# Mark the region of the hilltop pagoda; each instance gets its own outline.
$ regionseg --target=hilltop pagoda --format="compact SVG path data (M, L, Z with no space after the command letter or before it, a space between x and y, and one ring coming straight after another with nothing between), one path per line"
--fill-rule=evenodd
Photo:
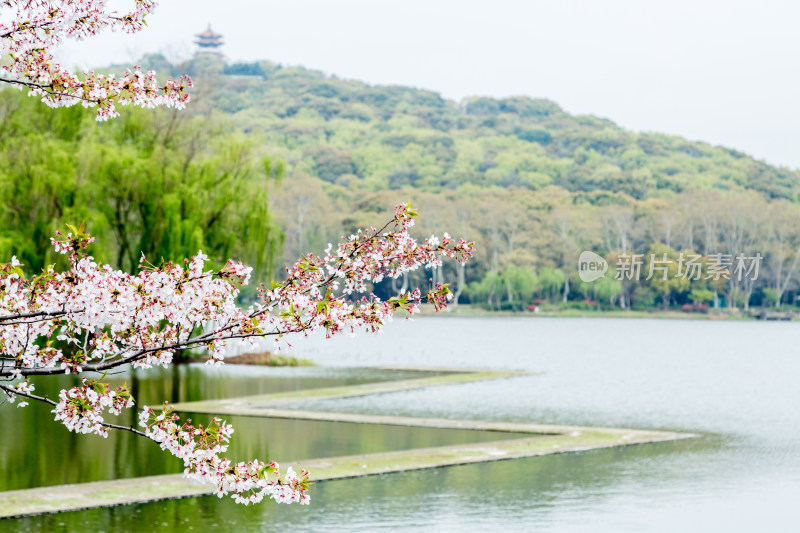
M208 28L203 32L194 36L196 37L195 44L199 47L195 55L209 54L221 56L223 54L218 50L223 44L222 35L214 32L209 24Z

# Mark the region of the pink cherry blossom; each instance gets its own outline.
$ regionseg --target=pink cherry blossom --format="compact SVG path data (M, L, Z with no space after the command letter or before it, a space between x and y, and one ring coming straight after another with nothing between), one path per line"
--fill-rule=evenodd
M79 103L86 107L97 107L97 120L102 121L118 116L116 105L133 105L149 108L160 106L183 108L190 98L187 89L193 85L189 77L182 77L177 80L170 79L160 84L156 81L154 71L144 72L137 65L119 77L84 70L82 77L54 62L53 50L67 40L83 40L106 30L134 33L144 28L146 15L151 14L158 3L150 0L132 0L132 11L124 13L108 10L104 0L73 0L54 2L38 0L0 0L0 12L8 22L0 23L0 54L11 61L0 66L0 82L29 90L29 94L39 96L44 103L52 107L68 107Z
M266 497L282 503L308 503L308 472L298 475L290 468L281 478L277 464L257 461L234 464L223 457L234 429L217 418L206 428L181 422L167 403L160 412L145 407L138 421L144 431L112 424L107 418L133 406L135 401L124 387L114 389L102 381L105 371L119 367L147 368L170 365L175 351L189 349L207 352L209 364L223 364L228 342L271 337L281 343L288 334L324 330L327 337L344 333L379 332L398 310L412 316L426 300L438 310L446 307L452 295L447 284L432 285L424 296L418 288L384 301L367 292L367 285L423 268L438 268L445 257L464 263L472 256L474 244L445 235L440 239L434 236L420 243L408 234L418 213L404 203L398 206L391 221L379 229L358 230L320 257L309 254L287 269L285 280L258 288L260 300L246 309L235 305L240 286L248 283L253 269L231 260L218 270L207 269L207 256L201 252L180 264L166 261L154 266L142 257L137 275L125 273L98 262L84 252L93 240L81 227L52 239L54 249L67 257L69 268L58 272L52 267L28 280L18 260L0 265L0 379L17 382L0 385L7 399L36 400L52 404L55 418L73 432L106 435L109 429L131 431L159 443L160 447L184 461L184 474L194 479L216 485L219 496L230 493L239 504L256 503ZM82 385L61 391L58 400L36 395L27 378L67 372L81 375Z

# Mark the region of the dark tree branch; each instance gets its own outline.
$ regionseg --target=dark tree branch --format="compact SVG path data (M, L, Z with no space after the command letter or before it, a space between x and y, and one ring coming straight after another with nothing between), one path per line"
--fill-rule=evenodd
M7 320L19 320L27 318L46 317L41 320L47 320L60 317L66 315L66 312L62 311L54 312L46 312L42 312L26 313L15 314L11 315L0 316L0 322L3 322ZM9 324L2 324L3 327Z
M88 102L98 104L100 100L96 100L68 93L61 92L54 90L52 85L48 85L25 81L2 78L0 78L0 82L19 85L35 89L39 89L52 96L60 96Z

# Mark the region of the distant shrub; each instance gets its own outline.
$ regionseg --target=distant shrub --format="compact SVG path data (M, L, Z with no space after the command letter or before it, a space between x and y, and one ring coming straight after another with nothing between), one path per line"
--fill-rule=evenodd
M525 130L518 133L517 137L528 142L537 143L542 145L546 145L552 142L552 135L548 132L542 129L528 129L530 130Z

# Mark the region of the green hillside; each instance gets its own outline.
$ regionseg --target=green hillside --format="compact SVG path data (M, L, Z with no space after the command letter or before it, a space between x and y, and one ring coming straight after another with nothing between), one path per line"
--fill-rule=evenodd
M190 109L184 112L122 110L122 118L107 124L95 125L91 113L76 109L57 111L55 120L43 119L41 105L14 92L2 91L4 131L17 124L15 140L0 134L0 146L9 164L0 173L6 226L0 232L0 247L6 254L24 247L29 265L43 265L45 251L29 243L76 217L86 219L99 235L101 255L130 269L139 247L174 259L201 245L219 259L231 253L260 264L263 277L307 250L319 251L341 233L382 221L393 204L410 200L421 209L420 233L449 231L477 242L480 251L465 272L449 264L443 273L454 280L460 299L493 307L524 309L535 300L561 305L651 306L715 302L726 307L794 302L797 287L794 273L800 248L800 172L764 164L738 151L661 134L630 132L601 117L568 114L554 101L524 97L447 100L434 92L399 86L378 86L327 76L320 72L268 62L226 64L209 56L172 66L159 56L148 56L140 63L162 74L191 74L196 84ZM756 283L695 281L672 286L607 279L589 286L576 279L577 257L581 250L592 250L612 260L621 252L654 253L763 254L762 274ZM253 221L266 219L267 212L277 226L257 234ZM375 288L384 297L401 286ZM18 204L33 190L35 194L21 210ZM426 283L424 272L412 282ZM29 179L35 186L19 185Z
M609 120L587 115L570 115L551 100L516 97L502 99L472 98L460 103L446 100L434 92L398 86L377 86L329 77L320 72L299 68L284 68L269 62L226 65L215 81L214 105L231 114L243 130L263 135L269 145L279 149L298 170L351 189L380 190L409 186L432 193L469 184L481 187L517 187L535 191L553 185L578 194L591 203L613 202L631 199L664 198L687 189L755 190L770 198L797 200L800 172L773 167L734 150L660 134L638 134L622 129Z

